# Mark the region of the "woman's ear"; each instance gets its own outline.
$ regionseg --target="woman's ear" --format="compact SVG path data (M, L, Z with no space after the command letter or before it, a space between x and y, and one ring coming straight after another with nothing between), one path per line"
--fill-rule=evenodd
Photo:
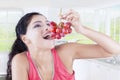
M30 42L30 41L27 37L26 35L22 35L21 37L22 41L26 44L29 44Z

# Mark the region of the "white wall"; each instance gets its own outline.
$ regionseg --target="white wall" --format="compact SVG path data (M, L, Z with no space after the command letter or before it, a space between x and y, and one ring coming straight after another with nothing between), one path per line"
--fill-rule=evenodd
M115 5L120 4L120 0L0 0L0 8L23 8L38 7L44 6L47 7L45 6L50 7L65 8L82 7L80 8L94 8L94 9L98 8L102 8Z
M0 8L23 8L21 9L26 8L38 7L45 6L49 6L50 4L49 0L0 0Z
M8 59L8 53L0 53L0 75L2 75L6 74L7 63Z

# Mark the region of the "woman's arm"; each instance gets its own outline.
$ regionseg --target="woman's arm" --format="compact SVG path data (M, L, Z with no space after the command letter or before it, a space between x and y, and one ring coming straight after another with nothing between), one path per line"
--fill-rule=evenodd
M105 50L112 54L120 54L120 44L119 44L113 40L108 36L104 34L90 29L86 27L84 27L78 32L80 33L92 40L96 42L98 46L99 45L100 46Z
M27 64L25 63L27 63L24 55L19 54L15 56L12 61L12 80L28 80L28 76L27 71L28 70L26 66Z
M69 49L71 53L73 51L74 53L72 55L74 54L75 55L74 58L92 58L105 57L110 56L114 54L120 54L120 44L119 44L106 35L96 31L90 29L86 27L81 25L79 17L79 13L76 12L72 10L69 11L69 12L63 15L62 14L62 19L64 19L72 23L73 28L77 31L76 32L81 34L92 40L96 42L98 44L80 44L76 43L68 44L65 45L70 45Z

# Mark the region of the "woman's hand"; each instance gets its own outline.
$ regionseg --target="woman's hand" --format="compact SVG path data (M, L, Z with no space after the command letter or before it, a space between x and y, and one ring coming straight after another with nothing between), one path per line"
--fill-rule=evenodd
M60 15L61 19L65 20L71 23L73 28L74 28L76 32L80 33L83 27L81 24L80 20L80 16L79 13L71 9L72 10L70 10L66 13L61 15L61 17Z

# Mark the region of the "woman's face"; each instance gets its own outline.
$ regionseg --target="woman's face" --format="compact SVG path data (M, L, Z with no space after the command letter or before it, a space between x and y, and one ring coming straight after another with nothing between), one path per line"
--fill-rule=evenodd
M49 21L46 19L47 18L41 15L34 15L32 18L31 22L29 23L25 37L27 39L28 43L29 44L33 44L31 45L39 48L47 49L45 48L50 48L50 49L54 47L54 40L50 38L50 31L48 30L49 26Z

